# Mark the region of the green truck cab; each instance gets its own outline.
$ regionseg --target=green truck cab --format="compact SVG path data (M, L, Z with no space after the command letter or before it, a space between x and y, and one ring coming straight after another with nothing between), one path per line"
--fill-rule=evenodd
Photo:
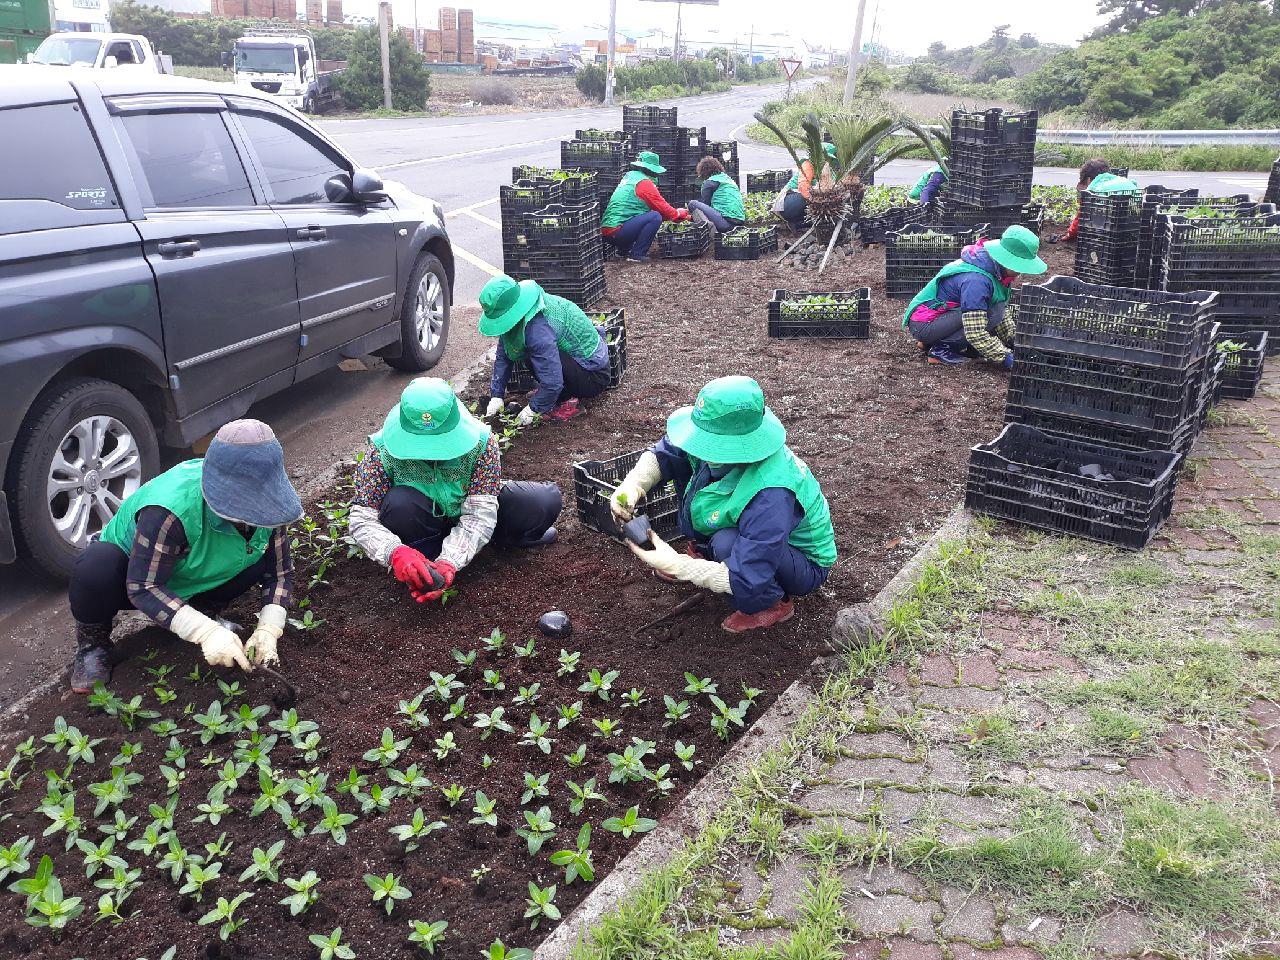
M35 51L43 39L52 32L55 20L52 0L0 0L0 63L18 63L25 62L27 55Z

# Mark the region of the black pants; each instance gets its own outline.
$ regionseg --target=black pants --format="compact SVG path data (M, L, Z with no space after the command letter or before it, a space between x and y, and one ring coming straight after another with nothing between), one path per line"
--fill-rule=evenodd
M927 347L943 344L958 350L963 349L968 343L963 327L963 310L956 308L938 316L934 320L922 323L912 320L908 322L908 331L916 339ZM1005 319L1007 303L992 303L988 311L987 333L993 333Z
M498 500L497 524L491 543L498 546L531 546L537 543L558 518L563 506L562 494L556 484L522 481L509 481L503 484ZM385 498L379 513L380 522L404 542L432 560L439 556L443 540L457 523L457 519L442 516L435 502L414 487L393 486Z
M111 624L117 612L134 609L127 592L126 584L129 555L113 544L96 540L75 560L68 591L70 611L76 622L92 625ZM218 611L262 581L269 574L266 556L219 587L190 598L191 605L206 612Z
M782 214L783 219L797 232L805 226L808 202L800 192L794 190L788 192L784 199Z
M608 365L597 371L589 371L583 368L578 361L561 350L560 357L562 370L563 386L557 401L557 406L571 399L591 399L601 394L608 388L610 376Z

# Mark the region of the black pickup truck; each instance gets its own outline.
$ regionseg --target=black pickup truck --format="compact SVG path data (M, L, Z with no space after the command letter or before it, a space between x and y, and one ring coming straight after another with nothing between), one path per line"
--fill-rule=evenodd
M28 65L0 67L0 532L0 563L25 553L54 574L63 574L126 496L159 470L161 445L181 448L245 413L252 403L348 358L375 352L399 369L422 372L440 360L447 340L455 262L439 205L358 166L308 120L264 96L219 84L119 71L74 72Z

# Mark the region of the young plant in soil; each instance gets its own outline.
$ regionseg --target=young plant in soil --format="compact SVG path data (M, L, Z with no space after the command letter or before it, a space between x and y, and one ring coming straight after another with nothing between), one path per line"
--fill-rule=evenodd
M388 777L402 792L411 797L418 797L433 785L431 781L420 768L417 764L412 764L403 771L392 769L388 771Z
M663 726L668 727L687 718L690 708L689 702L685 700L677 701L669 695L664 695L665 712Z
M464 786L454 783L441 787L441 793L443 798L450 808L455 807L465 798L466 790Z
M311 909L320 897L318 887L320 879L313 870L308 870L300 878L285 878L283 882L293 893L279 901L280 905L288 907L291 916L297 916Z
M536 713L531 713L529 721L529 729L524 734L521 741L522 745L533 746L546 755L550 755L554 741L549 735L552 726L550 721L542 721Z
M590 778L582 786L568 779L564 783L574 797L569 804L570 813L575 816L580 815L588 802L597 801L603 802L606 798L596 790L596 778Z
M329 935L311 934L308 941L319 950L319 960L355 960L356 954L354 950L342 940L342 927L337 927Z
M558 666L556 672L556 677L562 677L573 674L578 668L582 654L578 651L570 652L562 648L558 657Z
M267 882L274 883L279 883L279 859L286 842L282 838L266 850L256 847L252 851L252 862L239 876L240 882L251 881L257 883Z
M607 701L611 699L612 685L619 675L619 671L613 670L604 673L593 667L589 672L588 679L579 686L578 691L591 695L596 695L602 700Z
M526 771L523 775L524 788L520 802L525 805L535 798L541 798L549 795L548 784L549 774L536 775Z
M646 833L654 829L657 824L655 820L639 816L639 805L630 807L621 817L611 817L602 822L602 826L611 832L619 833L625 838L629 838L634 834Z
M580 744L574 752L564 755L567 765L572 769L576 769L581 767L585 764L587 752L586 744Z
M389 828L389 832L403 844L406 852L412 852L418 849L425 838L435 831L445 829L446 825L443 821L435 821L427 822L423 809L417 808L412 816L409 823L396 825Z
M400 884L399 879L396 875L389 873L382 877L371 874L364 874L364 881L371 891L374 905L382 903L387 914L391 915L397 902L411 898L412 894L409 890Z
M577 838L575 848L556 851L550 857L551 864L565 868L565 884L570 885L579 878L587 882L593 882L595 877L590 846L591 830L590 824L583 824Z
M555 834L556 825L551 818L550 808L544 805L536 811L522 811L527 827L517 828L516 833L526 841L529 855L536 855L544 844L548 840Z
M472 811L477 815L468 821L472 825L482 826L486 825L495 828L499 825L496 813L496 801L491 799L482 791L477 789L475 796L475 805Z
M427 953L434 956L436 947L443 941L444 936L449 924L443 920L432 922L417 920L410 920L409 924L411 931L408 937L408 941Z
M514 728L504 720L505 708L500 706L494 708L489 714L477 713L473 715L473 727L481 730L481 739L485 740L495 731L506 733L515 733Z
M489 960L532 960L534 955L532 951L526 948L507 948L501 940L495 940L484 955Z
M536 929L543 918L552 921L558 921L561 917L561 913L554 903L557 888L554 884L542 889L532 881L528 881L528 897L526 901L525 919L531 920L530 929Z
M219 938L225 942L234 933L247 922L247 918L242 917L238 919L235 916L236 911L243 902L253 896L252 892L244 891L229 900L224 897L219 897L213 910L209 911L198 920L198 925L208 925L214 923L219 923Z

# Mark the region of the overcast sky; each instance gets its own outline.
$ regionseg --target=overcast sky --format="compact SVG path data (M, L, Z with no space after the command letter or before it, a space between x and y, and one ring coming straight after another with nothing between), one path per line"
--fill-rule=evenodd
M982 41L996 24L1010 23L1013 36L1030 31L1044 41L1075 43L1098 23L1095 0L1038 0L1013 4L1005 0L868 0L866 33L870 33L873 17L878 20L880 39L887 47L922 54L930 43L940 39L953 48ZM737 32L745 43L752 24L759 33L782 32L816 43L847 45L852 36L856 7L854 0L820 0L809 4L772 0L722 0L718 7L702 7L689 3L684 6L684 22L694 40L714 34L731 41ZM607 25L608 0L475 0L470 4L478 18L494 17L578 28L594 24ZM674 30L676 4L635 0L618 0L619 28L659 27ZM437 0L417 0L418 16L424 25L436 23ZM413 0L394 0L397 22L412 23ZM372 12L373 0L347 0L348 11Z

